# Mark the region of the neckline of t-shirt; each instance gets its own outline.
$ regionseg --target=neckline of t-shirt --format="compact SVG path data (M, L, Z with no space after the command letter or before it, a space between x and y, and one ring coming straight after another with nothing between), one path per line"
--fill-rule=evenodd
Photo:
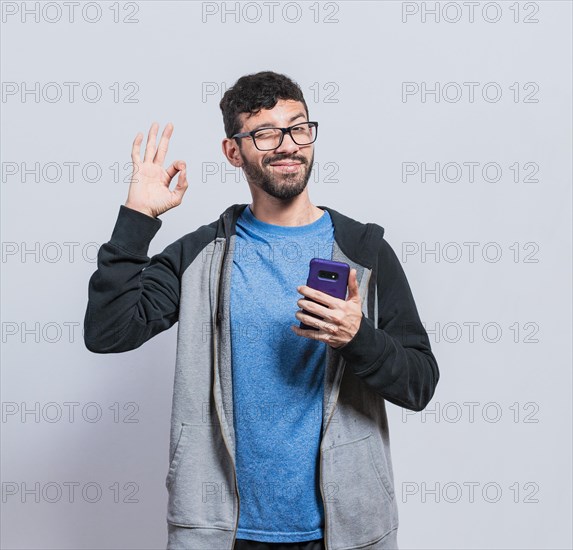
M299 226L284 226L266 223L255 217L248 204L241 214L244 222L253 228L266 234L274 236L299 236L315 234L329 227L330 223L330 216L327 210L323 210L323 215L312 223Z

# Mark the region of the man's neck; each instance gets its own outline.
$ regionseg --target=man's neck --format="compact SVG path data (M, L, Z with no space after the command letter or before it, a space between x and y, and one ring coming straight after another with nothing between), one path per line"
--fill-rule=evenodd
M263 222L275 225L284 226L301 226L310 224L316 221L324 214L323 210L315 206L306 197L306 200L295 200L288 202L278 200L271 197L272 200L253 200L249 206L255 218Z

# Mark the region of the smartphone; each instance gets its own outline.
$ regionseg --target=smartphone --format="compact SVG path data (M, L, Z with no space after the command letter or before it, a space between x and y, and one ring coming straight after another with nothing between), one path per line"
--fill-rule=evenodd
M309 274L307 279L306 286L316 289L337 298L345 300L346 296L350 268L347 263L318 258L314 258L310 260L309 269ZM318 328L307 325L301 321L299 326L303 329L309 329L318 330ZM321 319L323 318L308 311L303 310L304 313L316 318ZM306 297L304 298L316 302L310 298Z

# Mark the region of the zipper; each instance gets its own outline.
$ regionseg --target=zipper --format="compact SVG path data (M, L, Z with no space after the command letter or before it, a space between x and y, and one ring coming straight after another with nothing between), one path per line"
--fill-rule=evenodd
M321 465L322 461L322 452L323 451L319 450L320 457L319 466L320 491L322 496L325 519L324 539L325 545L325 550L328 550L329 547L327 541L327 521L326 504L323 491L322 484L322 469Z
M240 504L238 488L236 470L235 464L233 459L231 458L233 465L234 480L236 493L237 497L237 511L234 531L232 544L230 550L234 549L236 538L237 533L240 514ZM230 457L231 454L224 435L222 436L228 451Z
M219 281L217 297L216 320L215 324L213 353L214 355L214 368L218 369L217 340L217 333L219 329L219 305L221 284L222 272L225 257L226 247L226 239L222 244L223 249L221 254L222 258L219 267ZM240 503L238 487L236 470L234 457L233 457L226 437L222 425L221 428L221 432L224 443L227 450L233 466L234 481L237 500L237 511L232 545L230 550L233 550L235 543L239 520L240 510Z
M217 297L216 320L215 325L217 328L220 324L222 319L222 310L220 298L222 291L222 268L224 264L227 251L227 245L228 214L226 211L223 215L223 231L225 239L225 244L223 247L222 259L220 264L219 275L218 287L217 292Z
M324 496L323 488L322 469L322 450L320 447L319 452L320 457L319 464L319 469L320 489L323 501L323 505L325 518L324 539L325 545L325 550L328 550L329 547L328 542L328 523L326 509L326 502ZM337 391L335 397L334 403L332 407L326 422L324 430L324 434L326 434L327 429L333 415L335 409L339 394L340 388L340 384L338 383ZM340 370L340 375L337 382L342 378L345 366L344 359L342 366Z

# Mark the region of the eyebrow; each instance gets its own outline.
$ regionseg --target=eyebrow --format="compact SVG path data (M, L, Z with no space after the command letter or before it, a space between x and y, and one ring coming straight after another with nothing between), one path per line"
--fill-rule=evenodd
M257 126L251 130L249 131L255 131L264 127L275 127L272 123L268 122L266 123L262 123ZM301 112L295 115L288 120L289 124L295 120L301 117L306 117L306 114Z

